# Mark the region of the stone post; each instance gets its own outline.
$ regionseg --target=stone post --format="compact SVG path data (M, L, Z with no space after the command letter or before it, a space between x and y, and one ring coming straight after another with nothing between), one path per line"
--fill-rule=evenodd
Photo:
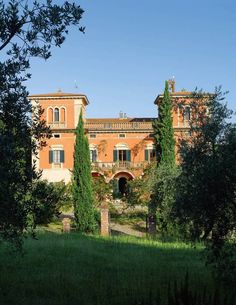
M109 225L109 213L108 202L105 202L101 204L101 235L104 236L109 236L109 230L110 232Z
M68 233L70 233L71 225L70 227L71 219L66 217L65 218L64 217L62 221L63 227L63 232Z

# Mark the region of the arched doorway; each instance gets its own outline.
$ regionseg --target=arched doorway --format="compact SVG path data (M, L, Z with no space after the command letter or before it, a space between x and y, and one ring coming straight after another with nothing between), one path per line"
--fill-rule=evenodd
M118 181L118 189L121 194L124 195L127 193L127 178L125 177L120 177Z
M134 177L132 173L123 171L122 172L118 172L115 174L114 175L111 180L113 184L113 196L117 197L122 196L128 195L127 194L128 190L127 186L127 182L130 180L134 179Z

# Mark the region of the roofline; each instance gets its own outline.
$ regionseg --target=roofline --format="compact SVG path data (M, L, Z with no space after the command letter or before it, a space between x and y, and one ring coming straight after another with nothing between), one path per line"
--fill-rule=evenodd
M80 98L84 98L86 102L86 105L90 104L90 103L86 95L80 94L76 94L60 95L56 96L50 95L37 94L35 95L29 95L28 98L29 100L33 100L35 99L40 100L57 99L55 100L62 99L74 99L79 97Z
M174 93L170 93L170 97L173 98L186 97L184 98L189 97L192 95L192 92L190 92L186 94L176 93L178 94ZM156 98L154 102L154 104L158 104L157 103L158 100L163 98L164 96L164 94L159 94Z
M194 97L194 92L187 92L184 94L180 92L173 92L175 93L170 93L170 97L173 98L185 98ZM161 94L157 96L154 102L154 104L158 105L158 100L162 99L164 96L164 94ZM209 96L214 96L214 94L210 93L202 93L202 95L206 97Z

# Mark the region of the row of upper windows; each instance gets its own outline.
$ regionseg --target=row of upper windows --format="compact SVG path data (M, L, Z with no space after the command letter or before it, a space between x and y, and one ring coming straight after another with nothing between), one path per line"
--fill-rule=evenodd
M49 107L47 110L47 121L49 124L56 123L65 123L66 121L66 109L63 105L62 107L53 107L55 108Z
M65 153L63 149L53 149L49 151L49 162L50 164L59 165L65 162ZM113 162L114 162L121 161L119 162L131 161L131 150L126 149L124 150L113 150ZM145 149L144 152L144 160L147 161L152 161L156 160L156 155L157 157L156 150L154 149ZM90 149L90 158L91 162L97 162L97 160L98 154L96 149Z
M117 135L119 139L120 138L126 138L126 134L124 133L119 134ZM97 136L97 134L95 133L90 133L89 136L89 138L96 138ZM149 134L149 137L152 138L154 137L154 134Z
M52 123L66 122L66 108L63 106L59 107L51 107L47 108L47 121L49 124ZM185 106L183 112L183 120L186 121L190 121L191 115L191 113L190 106ZM124 138L127 136L124 134L119 134L118 138ZM96 134L91 134L90 136L91 138L95 138L96 136ZM178 107L178 111L179 113L179 109Z
M122 162L127 161L131 161L131 157L132 151L128 149L117 149L113 150L113 162L120 161ZM152 148L150 148L144 150L144 160L147 161L155 161L157 157L156 149ZM98 154L97 149L93 148L91 149L90 150L90 158L91 162L97 162L98 160Z

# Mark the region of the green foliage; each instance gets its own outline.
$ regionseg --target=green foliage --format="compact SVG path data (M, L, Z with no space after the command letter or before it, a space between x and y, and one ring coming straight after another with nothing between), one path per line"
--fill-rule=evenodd
M34 200L34 205L33 212L35 224L47 224L52 221L56 217L58 217L60 213L60 209L63 201L66 200L66 185L62 182L54 183L50 183L45 180L41 180L33 183L33 192L32 192Z
M224 245L230 238L236 227L236 151L236 139L235 132L228 120L232 113L224 103L225 95L221 93L220 89L216 89L216 93L212 95L199 93L194 94L193 99L195 104L191 104L193 115L195 112L199 116L193 116L191 123L191 131L193 135L191 139L183 141L181 149L182 161L182 171L178 180L176 202L174 209L174 214L180 224L189 229L186 232L188 238L194 241L201 239L206 242L211 254L210 263L216 262L215 266L219 265L219 258L225 257L220 254L224 249ZM235 265L231 270L236 270Z
M106 183L106 182L103 176L98 176L100 177L94 177L92 180L93 191L95 199L95 205L98 209L100 207L101 203L105 201L106 199L111 197L112 191L112 186L110 183Z
M186 273L185 280L179 285L176 284L176 281L174 286L173 293L172 293L169 285L168 301L168 305L232 305L233 298L226 296L225 297L223 301L219 290L219 288L215 289L214 293L209 293L206 292L206 288L201 291L194 292L189 283L189 278L188 273Z
M180 169L176 166L171 166L161 163L158 168L156 178L154 193L152 199L153 204L157 207L157 223L158 233L163 237L167 236L178 237L180 233L179 228L175 220L172 216L172 210L175 200L175 196L177 189L177 180L180 174Z
M27 1L23 3L19 0L12 0L6 5L4 1L0 1L0 19L1 23L0 38L0 51L5 48L9 47L14 40L13 46L15 46L12 51L18 49L23 56L33 56L42 57L46 59L51 56L50 50L52 45L57 46L61 46L65 40L65 37L68 33L68 27L71 25L78 25L82 16L83 12L80 6L66 1L61 5L53 4L51 0L35 1L29 5ZM84 32L85 27L80 27L79 30ZM14 51L9 53L14 54Z
M199 254L201 248L194 249L189 245L181 243L166 243L140 238L134 238L127 236L118 236L110 238L103 238L99 236L87 236L76 233L68 234L41 232L38 236L37 242L28 238L24 246L27 255L21 257L7 255L2 246L0 250L0 268L1 272L0 283L2 304L17 305L21 304L28 305L36 304L51 305L86 305L90 304L103 305L128 305L135 304L133 300L146 301L146 305L153 304L148 300L156 301L159 294L163 303L167 305L168 287L169 281L172 285L176 281L179 285L183 280L187 270L191 270L191 291L202 292L205 286L208 294L212 294L214 290L214 284L209 267L206 267ZM223 298L233 292L226 286L222 291ZM236 304L232 301L230 305Z
M236 243L235 239L233 240L225 240L222 244L221 246L220 246L214 242L208 242L206 246L205 252L206 258L207 263L211 265L214 269L215 276L218 281L222 281L229 285L235 285L236 283Z
M153 189L156 179L157 168L155 162L148 164L148 166L144 169L143 176L140 178L136 178L127 182L128 193L127 196L127 202L130 206L134 206L139 205L146 206L149 204Z
M166 80L165 85L165 89L163 99L160 103L159 110L158 119L154 121L153 125L157 151L157 157L159 162L167 165L167 164L171 166L175 164L175 146L174 133L172 121L172 103L171 98L169 92L168 82Z
M76 140L74 150L74 164L72 186L72 190L74 209L75 218L77 230L81 232L94 232L96 225L95 219L94 200L92 189L92 183L91 168L88 139L85 134L82 114L81 110L78 124L75 132L76 134Z
M33 213L34 201L32 197L32 181L40 177L35 168L35 161L38 149L44 145L46 139L49 135L49 130L46 126L44 120L39 120L43 111L37 107L33 109L27 97L28 93L23 83L30 78L29 69L29 58L33 56L47 59L50 55L50 45L60 46L64 41L70 25L78 25L83 12L79 6L66 2L62 5L53 5L51 0L43 1L27 1L13 0L11 1L0 1L0 51L2 51L0 66L0 174L0 239L9 240L20 246L24 232L34 227L33 220ZM35 157L32 165L31 159L32 153ZM30 118L33 110L34 116Z

